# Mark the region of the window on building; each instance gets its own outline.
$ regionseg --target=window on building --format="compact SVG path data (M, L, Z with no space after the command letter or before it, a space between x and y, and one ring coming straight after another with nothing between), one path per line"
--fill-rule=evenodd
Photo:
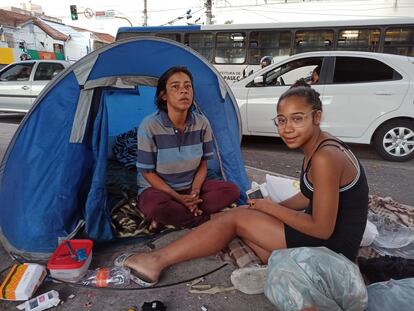
M64 53L64 46L62 44L54 43L53 45L53 49L55 53Z
M12 33L4 33L4 35L5 41L6 41L9 48L13 48L15 47L14 38Z

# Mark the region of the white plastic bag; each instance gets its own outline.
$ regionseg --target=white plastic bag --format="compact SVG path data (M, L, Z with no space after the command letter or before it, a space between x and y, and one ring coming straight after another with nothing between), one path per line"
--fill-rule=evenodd
M392 279L388 281L384 282L380 282L369 285L367 289L369 298L368 311L398 310L409 310L413 307L414 301L413 295L414 291L414 278L405 278L407 279L394 280Z
M414 259L414 228L411 228L398 223L389 218L372 213L368 213L368 219L376 225L379 234L378 235L373 242L372 246L380 255L385 256L385 255L405 258L410 259Z
M266 189L268 194L272 201L276 202L280 202L287 199L291 197L300 191L299 182L298 180L293 179L285 177L274 176L272 175L266 174Z
M363 279L357 266L344 256L336 253L324 247L303 247L273 251L268 263L268 275L265 290L266 297L276 306L278 310L294 311L312 307L316 307L318 311L351 310L358 311L363 310L367 307L368 301L367 291Z
M377 227L373 223L368 220L367 219L367 223L365 229L360 246L368 246L372 244L379 233L378 232Z

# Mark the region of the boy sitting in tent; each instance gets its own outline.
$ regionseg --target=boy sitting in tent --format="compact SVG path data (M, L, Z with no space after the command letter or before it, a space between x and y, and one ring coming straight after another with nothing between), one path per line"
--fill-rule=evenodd
M239 198L240 192L237 186L233 183L220 180L206 180L207 170L207 160L213 158L212 131L208 119L193 110L193 100L194 96L192 75L188 69L176 66L167 70L159 79L156 91L156 103L158 111L143 120L138 130L138 154L137 161L139 193L138 202L139 209L151 223L149 231L158 231L163 225L172 225L178 228L191 228L209 220L211 215L218 212Z

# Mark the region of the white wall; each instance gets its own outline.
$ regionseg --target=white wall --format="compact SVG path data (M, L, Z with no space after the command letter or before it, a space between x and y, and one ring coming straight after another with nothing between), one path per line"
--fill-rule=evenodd
M60 40L56 40L51 37L45 33L42 29L37 26L30 23L22 27L19 33L19 40L16 41L25 40L27 49L49 52L54 52L53 47L54 42L58 44L64 45L64 41Z
M77 37L75 37L71 35L71 39L65 43L65 52L66 60L71 61L71 62L79 60L81 58L86 55L91 51L90 47L91 47L90 33L82 33L78 32L76 36Z

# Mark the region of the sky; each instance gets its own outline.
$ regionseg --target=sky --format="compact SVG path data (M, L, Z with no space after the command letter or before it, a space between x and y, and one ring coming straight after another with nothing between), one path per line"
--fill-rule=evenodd
M260 23L283 22L295 20L301 21L320 20L355 19L365 19L375 17L393 17L397 16L414 17L414 0L305 0L288 0L286 4L284 0L213 0L212 12L214 16L213 19L216 24L222 24L230 20L233 24L244 23ZM144 0L71 0L67 1L51 0L31 0L33 4L41 5L46 15L52 16L62 19L63 23L83 28L115 35L118 27L130 26L129 21L135 26L142 26L143 19ZM175 1L157 0L147 0L148 20L148 26L154 26L165 25L172 21L174 25L181 25L189 23L206 23L204 0L179 0ZM87 18L83 13L86 9L90 9L94 12L114 10L116 18L107 19ZM29 0L0 0L0 7L11 6L21 7L21 3L29 3ZM70 18L70 5L77 5L79 20L73 22ZM186 19L186 12L191 9L191 18Z

